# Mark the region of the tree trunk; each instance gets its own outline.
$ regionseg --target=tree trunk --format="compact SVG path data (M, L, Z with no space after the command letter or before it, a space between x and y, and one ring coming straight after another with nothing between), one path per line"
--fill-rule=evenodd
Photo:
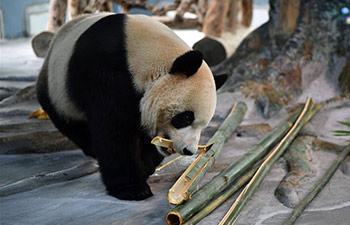
M254 31L242 42L233 55L213 69L214 74L227 73L230 77L219 92L228 91L241 91L244 95L255 98L257 108L264 117L270 117L285 105L295 103L300 94L309 87L315 79L322 77L329 82L330 88L339 94L343 92L349 92L350 86L349 72L350 68L350 26L346 19L346 15L341 13L342 8L348 6L348 0L336 0L332 1L320 0L298 0L294 1L270 0L270 20Z
M69 18L70 20L78 16L84 12L84 10L87 6L89 2L89 0L68 0L69 16Z
M242 25L246 27L250 27L252 21L253 5L252 0L242 0ZM294 1L298 1L300 0L296 0Z
M185 13L190 8L192 4L196 2L196 0L183 0L177 8L176 11L175 20L182 20Z
M47 30L51 32L56 32L60 26L64 24L65 23L66 15L67 4L67 0L50 0L49 7L49 16L47 26Z
M226 30L230 32L235 33L237 29L238 23L238 16L240 8L240 0L231 0L230 3L230 5L227 17L228 18L227 21Z
M207 37L208 36L220 37L224 29L225 21L230 3L230 0L212 0L209 5L209 7L204 20L203 29L203 31Z

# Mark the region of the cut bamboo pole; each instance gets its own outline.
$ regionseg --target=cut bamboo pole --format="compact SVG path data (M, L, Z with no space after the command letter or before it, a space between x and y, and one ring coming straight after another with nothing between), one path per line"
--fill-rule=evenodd
M196 224L202 219L213 211L234 194L245 184L251 179L262 163L264 161L261 161L246 173L242 176L230 187L226 191L213 201L204 208L198 213L183 224L184 225L191 225Z
M325 186L334 174L338 168L345 159L350 153L350 145L349 145L344 148L344 149L338 156L336 160L334 161L328 170L325 174L318 182L306 195L299 203L294 209L287 219L285 221L282 225L292 225L301 214L308 205L318 194Z
M262 182L266 175L273 165L285 151L289 145L294 139L300 130L307 122L318 110L313 110L313 104L312 99L308 98L306 103L296 122L285 136L279 143L272 151L267 158L259 168L252 179L247 185L238 197L233 205L218 225L223 225L234 224L244 206L248 201L252 195Z
M196 213L212 199L219 193L227 187L236 179L240 176L269 150L271 146L280 140L288 131L296 119L301 110L299 109L286 120L282 122L275 128L265 136L244 155L230 165L218 175L209 182L203 186L200 190L193 194L189 200L185 203L176 207L167 214L166 219L168 224L180 224L184 221L188 220L190 217Z
M219 128L212 138L207 143L214 143L212 147L206 152L202 152L195 160L185 171L180 177L169 191L168 194L168 201L173 204L180 204L189 199L190 195L196 190L197 186L207 171L214 163L231 134L235 130L242 120L247 108L245 103L241 102L234 105L230 113Z

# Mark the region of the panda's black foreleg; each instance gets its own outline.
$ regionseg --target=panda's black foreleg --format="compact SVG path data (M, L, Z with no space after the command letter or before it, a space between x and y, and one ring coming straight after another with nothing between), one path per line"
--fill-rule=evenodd
M150 138L143 132L141 132L140 138L141 158L144 165L145 169L147 175L150 175L154 173L157 166L163 161L164 157L165 156L161 155L153 144L151 144L151 138Z
M141 159L138 134L139 126L136 114L133 118L133 112L129 112L125 115L121 115L122 111L127 109L128 105L124 107L120 106L110 105L113 101L106 99L102 99L91 109L89 118L92 143L93 150L96 154L99 165L102 178L107 190L108 194L123 200L143 200L153 195L146 181L148 177Z

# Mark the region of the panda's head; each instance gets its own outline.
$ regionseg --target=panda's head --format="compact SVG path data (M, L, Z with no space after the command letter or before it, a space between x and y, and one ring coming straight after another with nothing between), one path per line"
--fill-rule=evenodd
M197 51L189 51L175 59L171 66L169 73L157 79L146 92L141 101L141 119L143 127L147 130L150 137L159 136L171 139L173 142L173 148L178 154L191 155L197 151L201 132L208 124L214 113L216 105L216 90L214 78L207 64L203 61L203 57L201 53ZM157 146L159 152L164 155L168 155L165 150Z

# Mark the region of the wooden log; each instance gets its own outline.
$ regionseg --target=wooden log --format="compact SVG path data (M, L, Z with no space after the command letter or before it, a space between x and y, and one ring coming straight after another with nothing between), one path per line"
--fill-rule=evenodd
M228 0L212 0L209 5L209 7L204 20L203 27L203 31L207 37L208 36L220 37L224 29L225 21L229 6L230 1Z
M196 13L198 17L198 23L202 25L204 21L205 16L208 8L208 1L206 0L198 0Z
M340 165L350 153L350 145L348 145L338 156L337 158L332 164L329 168L329 169L325 174L317 183L306 195L294 209L287 219L283 222L283 225L290 225L294 224L297 218L301 215L304 210L308 205L322 190L323 189L339 167ZM348 193L345 190L344 194Z
M284 32L290 34L294 32L297 23L297 19L299 15L300 7L300 0L287 1L283 0L279 0L280 7L279 14L279 23Z
M180 4L176 10L175 20L180 20L180 21L182 20L185 13L190 8L192 4L196 2L196 0L182 0Z
M49 16L47 26L47 30L52 32L56 32L59 28L61 26L65 23L66 15L67 4L67 0L50 0L49 7Z
M68 0L68 6L69 16L69 20L73 19L74 18L83 13L85 8L86 8L88 4L88 0Z
M237 29L238 25L238 16L240 8L240 0L231 0L228 12L226 24L226 30L230 32L235 33Z
M110 0L94 0L96 1L92 1L83 9L84 13L88 13L103 12L112 12L113 10L112 5L112 1Z
M252 0L242 0L242 20L241 24L246 27L250 27L252 21L253 9L253 5ZM290 2L295 2L293 1L287 1Z
M163 23L168 26L174 28L185 28L196 27L198 24L198 19L194 19L188 18L189 19L184 19L181 21L176 20L173 18L166 16L152 16L153 19L158 20L158 21Z
M290 208L294 208L299 201L298 193L297 193L296 189L302 185L300 184L307 182L309 177L311 177L314 173L311 168L311 160L309 155L311 150L313 147L312 142L315 138L312 136L298 136L289 147L283 157L287 163L288 172L286 176L282 180L278 186L274 193L276 197L281 203Z

